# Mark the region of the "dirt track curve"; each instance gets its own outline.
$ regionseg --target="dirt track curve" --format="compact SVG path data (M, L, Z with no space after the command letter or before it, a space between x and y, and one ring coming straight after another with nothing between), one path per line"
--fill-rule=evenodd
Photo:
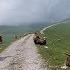
M22 38L19 40L15 42L11 45L3 52L0 54L0 70L47 70L47 67L46 66L40 57L41 56L37 53L37 49L33 41L33 36L35 35L32 34L30 34L28 35L23 38Z

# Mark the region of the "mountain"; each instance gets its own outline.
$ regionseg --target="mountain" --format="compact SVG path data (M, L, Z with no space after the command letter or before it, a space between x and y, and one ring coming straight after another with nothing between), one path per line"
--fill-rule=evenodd
M53 26L45 30L44 33L45 38L48 38L46 39L47 41L47 45L42 47L37 47L39 48L39 52L46 61L47 61L48 58L48 64L51 64L48 66L51 66L51 69L48 70L58 69L56 70L63 70L61 68L62 64L63 66L65 62L67 57L66 54L67 53L69 53L70 55L70 20L65 20L62 22L59 23L61 24L54 26ZM53 65L53 69L52 67ZM49 48L46 48L47 47Z
M49 13L48 14L49 18L48 16L48 22L52 22L59 21L69 18L70 18L70 0L57 0L58 2L54 5L52 6ZM54 0L53 1L54 3Z

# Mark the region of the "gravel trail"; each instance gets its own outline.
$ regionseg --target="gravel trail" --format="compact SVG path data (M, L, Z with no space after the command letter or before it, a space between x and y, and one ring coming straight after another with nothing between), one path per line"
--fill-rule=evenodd
M33 36L35 35L32 34L30 34L28 35L23 38L22 38L19 40L15 42L11 45L3 52L0 54L0 70L47 70L47 67L46 66L40 57L41 56L37 53L37 49L33 41Z
M53 24L44 28L39 32L42 34L44 34L44 31L49 28L55 26L59 25L60 24L62 23L56 23L58 24Z

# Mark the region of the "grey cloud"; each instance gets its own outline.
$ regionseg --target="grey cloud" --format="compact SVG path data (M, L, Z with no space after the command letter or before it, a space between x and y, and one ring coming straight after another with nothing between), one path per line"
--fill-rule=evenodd
M69 0L67 1L68 0L0 0L0 24L6 24L11 25L16 24L14 25L19 24L24 23L22 24L27 23L28 24L34 22L41 22L46 21L46 22L51 20L55 20L53 18L59 19L57 18L61 17L59 15L62 14L62 11L65 9L62 10L62 8L66 8L65 7L68 9L66 5L65 6L65 2L67 2L69 5L68 1L69 2ZM61 13L60 13L58 11L60 10L61 11ZM58 12L60 14L57 15L57 13ZM61 15L64 16L64 15L65 14ZM59 7L62 6L64 7ZM57 11L56 13L56 9Z

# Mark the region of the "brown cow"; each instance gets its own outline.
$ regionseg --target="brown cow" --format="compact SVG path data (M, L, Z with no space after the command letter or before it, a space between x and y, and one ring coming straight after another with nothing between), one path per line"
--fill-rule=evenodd
M66 62L66 66L70 67L70 54L66 54L67 56Z
M35 35L34 39L34 43L37 44L42 45L46 45L46 39L42 38L37 34L38 35Z
M2 43L3 42L2 37L1 35L0 37L0 43Z

